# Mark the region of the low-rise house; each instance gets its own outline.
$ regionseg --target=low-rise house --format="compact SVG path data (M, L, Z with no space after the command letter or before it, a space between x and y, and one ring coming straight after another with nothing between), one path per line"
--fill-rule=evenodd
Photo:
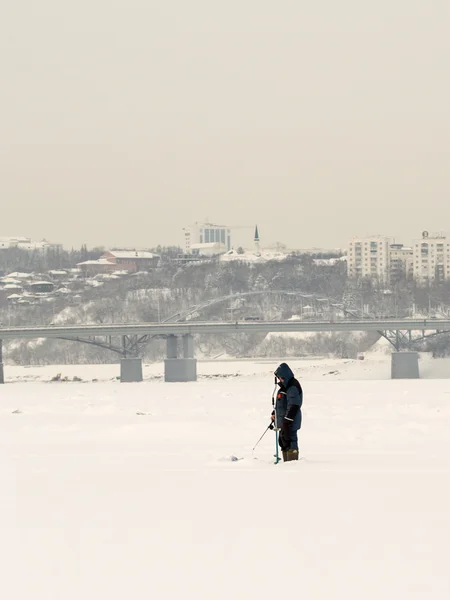
M33 274L31 273L18 272L14 272L7 275L8 278L18 280L22 280L33 279Z
M22 282L19 281L19 280L8 278L10 277L5 277L1 279L0 280L0 289L2 289L7 285L16 285L20 287L22 287Z
M90 260L82 262L77 264L77 266L81 271L85 277L92 277L100 274L104 274L111 273L117 269L116 264L106 259L101 258L96 260Z
M23 291L23 287L19 284L13 283L9 283L5 285L3 285L3 290L8 292L11 294L16 293L16 294L24 292Z
M22 297L20 294L14 293L15 294L10 294L7 298L8 303L12 304L16 304Z
M116 270L125 270L129 272L134 272L156 267L160 261L160 256L146 251L115 250L111 250L104 253L101 258L105 258L113 262L121 268Z
M77 264L77 268L81 269L85 276L92 276L104 274L113 274L116 270L125 271L129 273L133 273L155 267L159 264L160 256L150 252L138 251L114 251L106 251L99 259L85 261Z
M65 287L60 287L56 292L57 295L62 296L68 296L72 294L72 291L69 289Z
M28 289L33 293L50 293L54 291L55 287L55 286L52 282L46 281L37 281L29 284Z
M66 279L68 274L67 275L67 271L63 270L49 270L48 273L49 277L54 280L60 281Z

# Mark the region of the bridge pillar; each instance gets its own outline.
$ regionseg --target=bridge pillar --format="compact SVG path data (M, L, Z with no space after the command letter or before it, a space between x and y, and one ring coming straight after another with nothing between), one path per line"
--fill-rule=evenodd
M4 379L3 360L3 356L2 339L0 339L0 384L4 384Z
M122 358L120 365L120 382L143 382L142 363L142 358Z
M194 357L194 348L193 337L190 333L183 336L183 358L178 358L177 345L177 336L168 336L167 341L167 358L165 361L165 382L185 382L197 380L197 361Z
M178 355L178 340L177 336L173 335L169 335L167 338L167 358L170 359L177 359Z
M405 351L401 352L393 352L391 356L391 379L403 379L418 378L420 377L419 372L418 353L411 351Z
M191 334L187 334L183 335L183 354L184 358L194 358L194 344L193 335Z

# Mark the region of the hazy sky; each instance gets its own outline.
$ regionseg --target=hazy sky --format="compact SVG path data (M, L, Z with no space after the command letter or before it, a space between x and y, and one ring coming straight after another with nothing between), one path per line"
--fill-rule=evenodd
M259 226L262 244L279 240L293 247L340 246L355 234L383 233L408 242L423 230L450 232L450 2L446 0L308 0L76 0L6 0L0 4L0 236L22 235L77 245L81 243L146 247L183 242L183 226L206 219L226 225ZM252 230L239 231L250 239Z

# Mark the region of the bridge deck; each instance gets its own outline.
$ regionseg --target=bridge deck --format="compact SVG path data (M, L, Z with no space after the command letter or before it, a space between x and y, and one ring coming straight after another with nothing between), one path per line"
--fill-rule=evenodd
M101 325L84 325L0 328L0 339L23 338L69 338L100 336L142 335L154 335L215 334L227 334L235 332L255 333L286 332L324 332L401 330L406 331L445 331L450 330L450 319L434 319L426 320L420 319L368 320L315 321L290 321L218 322L206 322L196 321L176 323L145 323Z

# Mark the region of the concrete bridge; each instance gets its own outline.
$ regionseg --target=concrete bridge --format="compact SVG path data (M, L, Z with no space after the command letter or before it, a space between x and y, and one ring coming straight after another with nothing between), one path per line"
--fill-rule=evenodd
M264 321L210 322L196 321L182 322L94 325L76 325L64 326L0 328L0 382L3 382L2 339L13 339L54 338L94 344L96 338L122 338L122 345L130 348L130 356L121 359L121 381L142 381L142 360L137 354L140 338L151 336L167 339L167 357L165 361L165 381L196 381L197 373L193 335L200 334L258 333L283 332L330 332L377 331L391 342L396 351L392 356L392 377L419 377L417 352L399 352L400 342L405 336L412 340L411 331L422 332L421 340L431 331L434 335L450 332L450 319L399 319L389 320L363 319L361 320L315 321ZM182 338L182 357L178 353L178 340Z

